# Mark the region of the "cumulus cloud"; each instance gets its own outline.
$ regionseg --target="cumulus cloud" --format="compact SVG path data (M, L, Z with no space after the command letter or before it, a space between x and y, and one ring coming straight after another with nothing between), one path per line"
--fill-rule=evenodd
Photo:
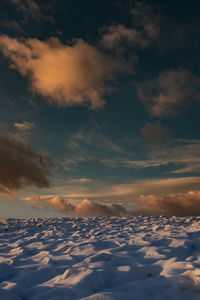
M111 82L115 77L116 73L122 71L130 71L131 67L127 63L114 59L98 50L97 48L87 43L80 39L74 40L71 45L66 45L61 43L58 38L52 38L46 41L40 41L37 39L20 40L6 36L0 36L0 48L4 55L9 59L11 67L19 71L24 76L28 77L30 81L32 90L45 97L50 103L54 103L60 106L66 107L76 105L89 105L94 109L102 107L104 104L103 94L112 90Z
M31 202L34 206L34 208L36 204L36 207L41 206L48 208L52 208L56 210L57 211L73 216L83 216L87 217L102 216L109 216L116 215L121 216L130 215L134 213L132 212L127 210L121 205L117 204L107 205L103 205L92 201L87 199L85 199L76 205L74 205L70 203L65 201L65 200L58 196L53 197L45 201L40 198L39 196L35 195L30 195L30 196L27 200Z
M49 182L48 178L50 175L50 170L54 165L47 153L39 151L30 145L23 141L17 138L13 135L0 135L0 192L10 194L14 192L23 186L30 185L34 185L40 188L49 186Z
M161 73L157 80L150 81L143 84L138 88L138 93L139 97L145 105L147 109L152 116L163 117L178 115L177 114L182 107L188 106L195 102L199 102L200 96L200 77L196 76L192 72L182 69L177 70L171 70Z
M141 195L138 200L138 206L136 210L137 214L152 215L167 215L190 216L195 216L200 215L200 191L198 190L195 191L191 190L186 193L178 194L170 194L166 196L162 197L157 196L152 194L153 195Z
M184 193L177 193L160 196L153 194L142 194L132 203L136 207L132 210L126 209L123 205L117 204L100 204L96 202L86 199L77 204L72 204L63 199L62 197L56 196L49 199L45 199L36 195L30 195L27 200L36 208L41 207L48 208L52 208L55 210L68 215L73 216L93 217L98 216L123 216L146 215L172 215L181 216L200 215L200 190L191 190Z
M152 144L163 143L163 142L171 137L171 135L167 127L162 126L160 122L158 121L157 121L153 123L147 122L145 126L141 129L141 133L142 135L148 143Z
M26 121L22 123L14 123L14 127L20 130L24 130L23 131L32 129L35 125L35 124L31 122L26 122Z

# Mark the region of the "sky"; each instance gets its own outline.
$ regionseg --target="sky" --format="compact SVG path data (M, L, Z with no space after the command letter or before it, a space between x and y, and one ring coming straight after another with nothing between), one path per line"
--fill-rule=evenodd
M0 217L88 216L121 215L200 215L200 209L200 66L199 62L200 30L200 3L196 1L140 1L112 0L108 1L2 0L0 4L0 106Z

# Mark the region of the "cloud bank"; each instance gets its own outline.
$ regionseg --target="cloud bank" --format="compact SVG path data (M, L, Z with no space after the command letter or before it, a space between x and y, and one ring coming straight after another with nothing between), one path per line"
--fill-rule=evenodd
M189 71L184 69L177 70L171 70L161 73L158 79L149 81L140 85L138 92L139 97L146 107L148 111L152 116L159 117L170 117L178 114L181 108L191 105L191 103L199 102L200 96L200 78Z
M68 45L61 43L58 38L52 38L46 41L42 41L35 39L20 40L6 36L0 36L0 49L10 62L10 66L20 72L22 76L28 77L32 90L46 98L49 102L60 106L67 107L75 105L88 105L93 109L99 108L103 107L104 103L103 95L112 90L111 82L115 77L116 73L123 71L130 71L131 67L126 62L117 60L103 53L95 47L88 44L81 39L74 40L72 44Z
M133 212L127 210L121 205L117 204L113 204L109 206L100 204L87 199L84 199L83 201L76 205L74 205L70 203L65 201L65 200L58 196L53 197L50 199L45 201L40 198L39 196L35 195L29 195L31 196L27 199L34 205L34 207L42 206L46 208L52 208L62 213L73 216L93 217L98 216L115 216L113 215L121 216L125 216L133 214Z
M150 215L167 215L190 216L195 216L200 215L200 190L195 191L191 190L186 193L180 194L170 194L164 197L160 197L153 195L141 195L138 200L138 203L136 211L137 214Z
M86 199L75 205L68 202L61 197L57 196L45 200L36 195L31 195L27 200L32 203L33 207L37 208L41 206L47 208L52 208L55 210L68 215L73 216L93 217L98 216L126 216L143 215L147 216L152 215L162 215L191 216L195 216L200 215L200 190L191 190L185 193L179 193L171 194L164 196L158 196L154 194L141 195L132 203L136 207L132 210L127 210L123 205L117 204L113 204L109 205L105 204L100 204L96 202Z
M22 187L28 185L34 185L40 188L49 186L49 182L50 170L54 165L47 153L39 151L30 145L23 141L18 139L13 135L0 135L0 193L12 194L13 193Z

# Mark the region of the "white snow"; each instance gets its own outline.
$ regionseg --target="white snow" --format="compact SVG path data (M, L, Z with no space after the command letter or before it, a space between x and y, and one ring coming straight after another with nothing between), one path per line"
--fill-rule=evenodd
M55 218L33 219L7 219L0 220L0 299L5 300L19 299L24 300L54 300L63 299L72 300L76 299L87 300L150 300L155 299L159 300L200 299L200 217L144 217L140 216L127 218L113 217L85 218Z

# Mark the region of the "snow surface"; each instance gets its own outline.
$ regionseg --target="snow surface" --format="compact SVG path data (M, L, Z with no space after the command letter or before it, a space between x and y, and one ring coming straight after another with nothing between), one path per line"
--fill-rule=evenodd
M131 300L164 299L168 300L179 299L200 299L200 217L181 218L177 217L133 217L129 218L111 217L100 217L98 218L58 218L28 219L20 220L16 219L0 220L0 299L4 300L11 299L54 300L58 299L107 300Z

